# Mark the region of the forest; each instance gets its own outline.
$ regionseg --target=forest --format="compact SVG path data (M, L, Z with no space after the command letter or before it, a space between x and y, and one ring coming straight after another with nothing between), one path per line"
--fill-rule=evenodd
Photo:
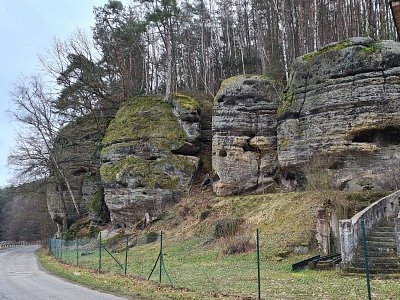
M104 135L104 127L99 119L102 111L110 108L115 108L128 99L140 94L164 94L166 101L173 92L200 91L214 97L223 79L240 74L265 74L285 84L290 72L290 65L296 57L312 52L327 44L356 36L367 36L377 39L396 39L397 35L392 19L389 2L385 0L247 0L135 0L128 6L119 1L111 0L103 6L93 8L94 23L90 34L77 30L66 40L54 39L53 43L40 57L43 73L22 77L16 83L10 96L15 108L12 113L21 129L17 136L16 146L8 160L14 171L17 184L41 180L52 176L64 182L73 197L67 177L61 163L54 150L60 137L58 133L63 126L81 116L91 114L98 125L99 134ZM3 209L2 224L17 224L17 220L25 217L24 201L20 200L21 208L13 210L12 205L0 198ZM45 215L44 206L39 211Z

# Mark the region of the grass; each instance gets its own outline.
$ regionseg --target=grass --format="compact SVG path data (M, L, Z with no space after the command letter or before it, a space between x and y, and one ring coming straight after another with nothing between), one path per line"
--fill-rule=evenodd
M243 255L223 256L219 251L209 251L201 239L191 239L175 245L165 245L165 263L168 271L177 289L168 288L145 280L149 273L157 257L158 249L158 244L142 245L129 251L129 264L128 273L137 276L126 278L118 275L109 256L103 253L103 265L106 270L114 273L101 274L85 269L63 265L52 258L41 253L41 260L45 267L58 275L103 291L131 296L137 295L146 299L206 299L216 292L216 298L220 297L226 299L251 299L256 297L257 289L257 280L255 252ZM261 278L262 282L262 294L270 299L361 299L366 297L365 279L361 277L344 277L337 271L317 271L307 270L299 272L291 272L291 263L305 257L303 256L291 257L280 262L271 258L262 250ZM400 286L397 280L371 280L373 299L397 299L400 294ZM97 268L98 254L93 254L92 265L81 261L82 265ZM152 280L158 280L158 266ZM122 260L123 252L116 255ZM75 271L80 272L80 276L73 275ZM168 283L164 274L163 283Z
M188 289L171 288L166 285L160 285L139 277L129 276L121 276L123 275L108 272L106 273L99 273L95 270L87 267L78 267L62 263L51 256L47 254L45 250L38 251L38 257L41 264L47 271L56 275L77 283L102 292L115 294L127 297L135 300L156 299L162 300L167 299L181 300L192 299L237 299L237 297L233 297L222 295L215 293L202 293L188 290Z
M98 269L99 256L96 242L80 246L79 263L84 269L64 265L43 254L41 260L47 261L51 268L58 270L58 274L91 286L105 288L110 292L118 292L128 296L138 295L146 299L255 299L257 295L257 270L256 255L253 249L247 253L236 255L223 255L227 239L214 237L215 226L219 220L227 218L240 218L246 221L240 226L239 234L248 234L254 237L255 229L259 227L261 234L261 266L262 296L271 299L359 299L366 298L366 290L365 279L361 277L344 277L337 270L325 271L309 271L291 272L291 264L306 257L312 256L315 252L300 256L289 253L294 245L309 245L315 225L315 209L327 203L326 192L309 192L297 193L226 197L216 197L205 194L189 198L182 201L159 221L143 232L135 232L129 238L130 248L128 254L128 273L132 277L126 278L120 275L123 271L106 252L102 250L102 269L111 275L99 274L86 268ZM152 232L158 232L164 230L164 261L176 289L158 285L159 270L157 266L150 282L146 280L157 258L159 251L159 239L149 243L147 236ZM398 299L400 295L400 286L397 280L381 280L373 279L371 285L374 299ZM335 198L358 203L366 200L366 204L373 200L371 195L336 193ZM123 237L118 241L113 241L116 246L112 253L123 265L125 257ZM76 254L74 244L64 248L63 259L72 264L76 264ZM210 215L205 219L200 218L201 214L206 208ZM72 272L81 272L89 275L74 276ZM110 286L101 284L101 280L114 283ZM164 273L162 284L169 283Z

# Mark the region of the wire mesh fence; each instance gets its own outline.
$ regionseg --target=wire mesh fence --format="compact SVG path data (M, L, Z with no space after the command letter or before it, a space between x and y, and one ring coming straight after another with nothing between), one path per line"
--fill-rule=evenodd
M179 288L184 288L203 293L225 293L248 299L278 299L284 295L286 299L307 299L311 297L321 297L325 299L349 299L346 290L336 290L334 298L329 298L333 288L340 284L345 283L347 279L333 278L331 273L326 280L313 273L296 274L291 271L291 261L284 258L290 253L281 249L286 248L279 243L283 235L276 233L260 232L251 236L236 236L220 238L213 236L200 236L188 238L171 236L166 232L147 232L140 235L132 236L121 234L108 238L102 237L91 239L80 239L72 240L50 239L48 243L49 251L59 260L69 264L94 269L100 272L109 272L124 275L133 275ZM364 280L354 281L352 289L356 291L356 295L366 295ZM310 253L302 255L297 255L296 259L309 257ZM321 285L325 290L321 292Z

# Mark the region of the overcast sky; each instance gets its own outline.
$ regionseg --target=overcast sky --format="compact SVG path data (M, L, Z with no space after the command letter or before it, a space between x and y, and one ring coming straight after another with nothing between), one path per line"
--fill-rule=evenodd
M7 157L13 147L14 129L15 125L6 110L10 108L9 94L15 81L23 75L33 75L39 68L37 55L44 53L46 49L50 47L53 38L66 39L75 29L80 28L88 32L93 24L93 6L101 6L109 1L106 0L0 0L0 117L0 187L7 185L11 176L7 166ZM129 3L127 0L122 2Z

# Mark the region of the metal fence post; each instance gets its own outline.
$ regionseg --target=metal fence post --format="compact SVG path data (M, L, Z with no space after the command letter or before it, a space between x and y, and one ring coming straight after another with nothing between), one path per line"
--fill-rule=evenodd
M128 235L126 235L125 256L125 264L124 273L126 277L127 274L127 270L128 254Z
M160 236L160 264L159 273L160 271L159 276L159 282L161 285L162 279L162 273L163 257L163 231L161 231Z
M78 238L76 238L76 264L78 267L79 263L79 251Z
M100 274L101 271L101 247L102 245L101 232L99 234L99 263L98 270Z
M365 269L367 285L368 295L368 299L371 300L371 295L370 280L369 276L368 257L366 240L366 236L365 223L363 219L361 222L362 230L362 234L363 244Z
M257 256L257 272L258 284L258 300L261 300L261 282L260 265L260 259L259 242L259 229L257 229L256 232L256 238Z
M63 248L62 250L63 244L63 240L61 237L60 244L60 259L62 262L62 255L63 253L62 252Z

